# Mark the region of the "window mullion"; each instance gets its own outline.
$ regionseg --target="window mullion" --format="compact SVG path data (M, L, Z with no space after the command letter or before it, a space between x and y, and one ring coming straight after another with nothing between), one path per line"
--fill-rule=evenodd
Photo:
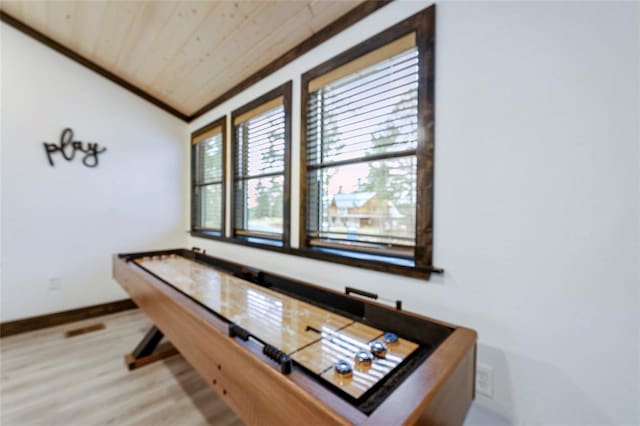
M306 167L311 170L350 165L361 163L367 163L371 162L384 160L411 156L416 155L416 150L414 149L409 150L373 155L351 159L331 162L319 164L310 164Z

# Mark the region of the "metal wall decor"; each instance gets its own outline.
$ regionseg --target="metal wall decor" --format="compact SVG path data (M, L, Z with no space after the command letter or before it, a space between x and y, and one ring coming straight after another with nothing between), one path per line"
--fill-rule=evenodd
M50 165L54 168L54 163L52 155L59 151L63 158L68 161L72 161L78 151L84 154L82 158L82 163L87 167L95 167L99 164L98 155L106 151L107 147L100 148L98 143L87 142L86 146L83 142L73 140L73 130L70 128L65 128L60 137L59 145L52 143L43 142L46 154Z

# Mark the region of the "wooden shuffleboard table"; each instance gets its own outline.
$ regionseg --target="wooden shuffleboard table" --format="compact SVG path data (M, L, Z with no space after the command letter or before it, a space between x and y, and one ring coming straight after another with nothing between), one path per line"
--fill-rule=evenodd
M435 424L452 425L461 424L474 396L475 350L476 335L474 331L410 313L374 302L212 257L198 251L179 249L164 251L114 255L114 276L156 326L126 359L130 369L162 357L157 344L164 336L248 424ZM176 353L165 347L164 354Z

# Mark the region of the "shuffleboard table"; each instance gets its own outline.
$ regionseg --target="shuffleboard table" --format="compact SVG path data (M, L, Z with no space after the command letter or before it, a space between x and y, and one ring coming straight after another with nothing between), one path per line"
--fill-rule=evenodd
M395 308L370 300L334 291L210 256L194 248L114 255L113 275L135 302L152 320L154 327L126 360L131 369L178 350L247 424L287 425L314 424L396 425L409 424L461 425L474 396L476 335L474 331L404 311L399 302ZM158 344L164 335L174 346L160 350ZM377 297L361 290L360 295Z

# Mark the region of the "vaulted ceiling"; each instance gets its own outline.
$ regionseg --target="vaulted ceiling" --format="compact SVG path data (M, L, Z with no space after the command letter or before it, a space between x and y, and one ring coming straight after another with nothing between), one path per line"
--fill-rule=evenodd
M186 116L191 116L200 109L331 23L358 5L361 1L298 0L294 1L201 1L193 2L169 1L4 1L0 3L2 11L173 108Z

